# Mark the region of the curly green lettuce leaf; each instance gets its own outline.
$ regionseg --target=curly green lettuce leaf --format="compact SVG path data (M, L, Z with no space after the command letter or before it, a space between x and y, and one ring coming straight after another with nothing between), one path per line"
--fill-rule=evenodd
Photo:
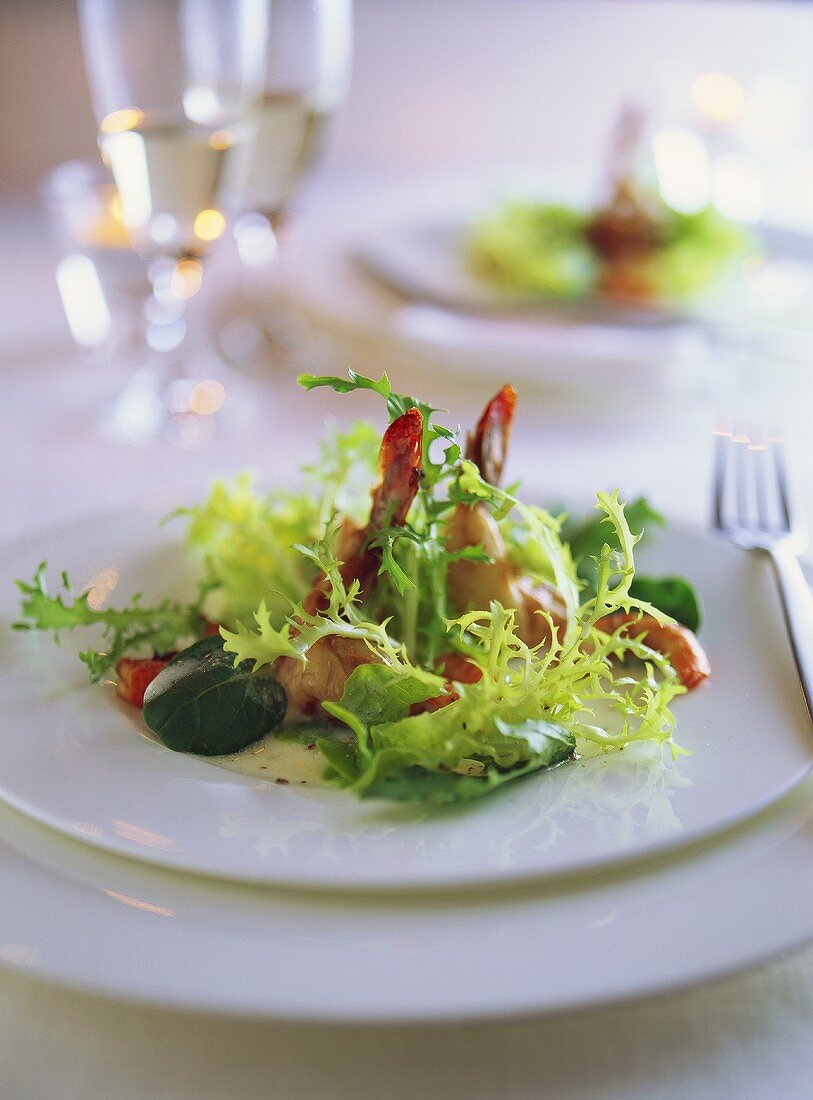
M262 598L270 613L281 623L291 599L299 599L312 583L315 573L309 562L293 550L293 544L314 538L318 528L318 506L308 498L291 493L261 494L254 488L250 474L242 474L231 481L216 481L202 505L179 509L173 515L188 519L186 543L202 560L207 591L206 610L211 620L232 624L252 614Z
M311 586L316 574L313 563L294 548L317 539L328 518L335 512L361 520L369 510L369 486L375 472L379 438L374 426L357 420L343 433L332 429L320 443L317 460L303 467L305 487L301 492L276 491L265 495L257 491L249 474L242 474L231 481L217 481L202 505L178 509L173 515L188 519L186 544L203 559L207 593L206 609L211 619L232 626L253 614L261 599L275 626L280 626L291 603L301 599Z
M379 431L369 421L355 420L342 432L332 425L318 444L318 458L302 467L306 488L305 495L310 503L315 498L319 501L318 530L322 530L334 513L348 517L360 524L367 521L370 505L370 487L376 476L378 455L381 439Z
M326 607L311 613L300 601L291 607L283 624L276 628L269 613L262 603L254 614L252 625L238 623L234 631L221 627L225 651L235 655L234 665L250 661L256 671L285 656L305 663L309 650L323 638L336 637L363 642L369 650L371 662L380 662L400 675L413 675L438 690L442 679L412 664L403 644L389 633L387 621L373 620L363 613L360 601L359 581L355 580L346 586L334 551L338 530L330 524L322 539L312 547L298 546L297 551L312 562L316 572L327 578Z
M622 627L610 636L596 625L605 617L619 611L652 615L659 624L669 622L668 617L631 591L635 573L634 549L638 539L629 529L618 493L598 493L596 506L607 529L607 538L597 555L596 588L581 598L569 549L562 543L555 521L533 510L525 519L540 526L547 539L548 570L557 577L557 588L566 595L566 629L553 632L551 644L531 649L515 634L514 615L493 604L489 612L475 611L456 620L455 627L467 641L466 653L484 668L483 681L464 690L467 696L490 690L494 698L503 698L522 718L551 717L578 735L605 745L621 745L636 739L670 740L675 720L669 708L670 701L684 690L667 658L646 645L645 638L631 639ZM630 656L643 663L643 676L621 676L614 663ZM507 508L511 495L487 486L482 488ZM476 489L478 473L469 470L467 479ZM607 724L607 710L616 722Z
M588 292L596 280L596 259L585 238L586 216L566 206L512 200L480 220L472 228L464 241L464 255L467 265L474 274L501 290L527 295L545 295L575 298Z
M504 782L557 763L572 755L576 743L571 735L553 722L529 722L501 728L499 717L492 721L461 699L437 711L411 714L410 709L430 696L428 685L413 677L400 678L384 666L362 666L350 674L340 703L325 703L325 710L346 724L356 737L355 745L338 748L332 740L317 743L328 763L327 778L363 797L375 797L440 804L466 801L486 794Z
M641 534L633 534L626 519L624 507L617 489L611 493L598 492L595 508L603 513L601 522L609 527L609 533L596 560L596 575L595 592L582 606L583 629L592 627L599 620L620 610L627 612L634 610L652 615L660 623L666 622L669 618L649 603L632 597L631 590L635 575L634 549L641 539Z
M730 221L710 206L696 213L683 213L669 210L664 222L662 247L655 251L647 261L647 274L661 298L679 300L689 298L710 288L734 270L737 261L759 252L757 241L752 233Z
M590 589L594 589L596 577L596 559L608 537L608 531L603 517L590 516L581 521L569 519L563 529L563 536L569 544L573 558L577 565L577 573ZM664 527L667 523L665 517L651 506L646 497L639 497L625 505L625 513L627 524L634 535L642 536L654 527Z
M696 632L701 625L701 611L699 597L692 585L685 578L645 576L637 572L629 589L633 596L649 603L681 624ZM595 517L580 522L568 521L563 531L577 566L577 574L584 583L585 591L594 593L597 579L597 559L604 541L612 542L615 550L621 549L608 531L603 517ZM666 518L654 509L644 496L626 504L624 511L629 528L642 541L653 527L665 527ZM521 546L520 555L526 549Z
M61 591L53 595L49 590L46 577L47 562L42 562L30 582L16 581L22 594L21 609L23 619L14 624L15 629L51 631L58 642L63 631L93 627L101 628L102 647L81 652L79 657L89 667L91 680L98 680L108 673L122 656L139 652L163 654L177 648L180 642L198 637L204 624L199 603L185 604L167 599L153 607L143 607L140 595L134 596L129 607L117 609L94 607L92 589L75 596L66 572L61 575Z
M488 612L472 612L456 621L455 627L475 639L480 653L469 651L469 657L479 661L484 678L474 685L460 685L458 690L476 715L490 713L504 723L502 729L529 721L552 721L568 730L574 736L604 747L619 747L637 740L670 741L675 724L669 703L684 690L666 657L646 646L645 640L629 638L622 628L610 635L590 624L592 600L578 614L583 628L575 641L566 645L555 638L548 648L529 648L515 632L515 613L493 604ZM634 676L620 673L614 663L632 656L643 664L643 673Z

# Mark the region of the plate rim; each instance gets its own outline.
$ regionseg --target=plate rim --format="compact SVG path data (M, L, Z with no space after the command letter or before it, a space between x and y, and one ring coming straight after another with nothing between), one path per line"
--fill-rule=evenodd
M69 977L56 966L25 969L0 954L0 968L48 986L83 995L152 1008L187 1012L199 1017L219 1015L231 1018L349 1026L404 1026L439 1023L452 1025L539 1018L612 1008L698 988L748 972L802 950L813 941L813 917L805 929L787 935L769 948L745 949L736 957L681 975L645 976L624 989L609 990L600 995L560 996L558 1001L542 1004L526 996L521 1002L483 1008L468 1001L450 1009L435 1005L428 1009L349 1010L334 1003L319 1010L295 1009L219 995L208 990L205 997L176 989L149 992L125 987L120 978L107 970L106 979ZM789 849L809 834L813 812L810 808L811 781L807 780L807 791L795 790L748 821L732 827L740 843L758 852L749 851L751 859L764 858L759 839L764 833L781 827L783 820L796 819L797 825L779 841L779 849L787 859ZM34 855L4 835L6 827L0 823L0 868L13 857L19 860L25 875L45 874L56 881L68 880L72 888L92 889L70 872L57 872L47 861ZM730 851L731 835L722 834L700 840L682 855L675 855L673 871L679 872L681 866ZM97 863L112 866L131 863L126 858L83 846L78 840L60 835L56 839ZM650 886L652 874L662 869L664 855L652 857L652 868L630 880L628 870L610 870L609 875L623 877L622 889L626 892ZM55 838L48 828L5 806L0 813L14 815L25 830L40 834L46 844ZM147 864L148 875L177 879L187 877ZM257 890L270 896L280 892L271 887L234 886L237 891ZM544 922L544 896L538 897L538 921ZM204 880L210 893L217 884ZM731 907L735 915L740 909L738 902ZM222 920L228 919L224 902ZM745 881L752 877L747 873L741 876ZM0 928L5 916L0 912Z

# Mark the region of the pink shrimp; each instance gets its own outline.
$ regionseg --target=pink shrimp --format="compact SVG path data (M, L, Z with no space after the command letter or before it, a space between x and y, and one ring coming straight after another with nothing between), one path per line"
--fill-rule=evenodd
M488 607L492 600L516 611L517 634L531 646L550 640L552 620L555 628L565 623L565 606L558 592L549 585L536 583L519 572L509 559L504 540L495 519L484 505L461 505L455 509L449 528L447 546L451 550L480 545L491 560L487 562L461 560L451 564L448 571L448 589L453 602L460 611ZM488 403L475 429L467 438L466 457L477 465L484 479L491 484L498 484L502 474L516 402L516 391L507 384Z
M340 533L337 555L342 561L339 571L345 584L358 580L362 595L369 592L374 584L380 564L381 550L370 545L370 537L387 524L402 526L418 489L422 460L423 417L418 409L411 408L391 424L385 432L379 454L379 481L373 490L370 519L367 525L359 527L346 520ZM287 657L278 658L273 673L286 690L290 710L312 715L322 701L339 701L346 681L353 670L361 664L377 662L377 658L363 641L327 635L308 649L306 663ZM328 603L330 584L325 575L319 575L303 603L305 610L312 615L324 609Z
M597 627L606 633L613 633L623 626L628 637L635 638L645 635L643 639L646 645L668 657L681 682L688 690L692 690L709 677L711 670L708 658L696 635L689 629L677 623L660 624L651 614L617 611L598 620Z
M530 646L550 642L552 630L564 629L567 611L560 593L550 585L535 583L510 562L502 535L494 518L483 505L458 505L452 518L447 546L451 549L480 545L491 560L487 562L458 561L450 565L448 573L449 592L459 610L487 608L492 600L516 609L516 628L518 636ZM652 615L616 612L598 620L596 627L611 634L623 626L630 637L645 635L646 643L669 658L683 685L690 691L710 675L709 661L697 638L691 631L677 623L661 624ZM488 404L474 432L468 436L466 457L477 464L485 480L497 485L502 472L517 396L511 386L504 386Z

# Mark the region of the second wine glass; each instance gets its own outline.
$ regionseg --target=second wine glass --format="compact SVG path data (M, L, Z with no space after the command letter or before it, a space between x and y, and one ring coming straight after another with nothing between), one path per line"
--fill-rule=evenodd
M322 152L332 116L344 99L349 77L352 29L352 0L271 0L270 24L264 63L263 91L252 114L252 132L244 165L240 205L241 213L233 227L242 268L240 313L221 330L221 346L227 358L242 367L277 368L297 358L298 333L286 314L278 292L281 278L280 245L284 246L293 200Z

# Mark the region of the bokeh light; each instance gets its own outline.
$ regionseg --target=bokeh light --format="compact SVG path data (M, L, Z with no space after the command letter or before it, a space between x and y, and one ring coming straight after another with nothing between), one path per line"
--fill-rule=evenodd
M711 199L711 168L709 155L704 143L698 135L687 128L669 125L657 131L653 137L653 152L659 189L665 203L680 213L694 213L706 207Z
M189 394L189 407L192 412L202 416L212 415L220 410L225 402L226 396L225 387L217 380L208 380L196 383Z
M214 241L222 235L226 227L226 218L219 210L213 208L201 211L196 217L194 223L194 233L201 240L207 242Z
M746 103L745 94L740 84L732 76L718 72L710 72L698 76L694 81L692 87L692 96L695 106L706 117L717 124L727 124L736 121L744 112Z
M202 284L203 267L200 261L193 258L185 258L176 264L171 277L171 290L174 295L183 300L191 298L198 293Z
M100 124L100 130L105 134L114 134L132 130L141 124L144 118L144 112L137 108L125 108L113 112L104 117Z
M208 140L208 143L211 148L217 150L225 150L230 148L233 143L233 138L231 132L224 129L213 131Z

